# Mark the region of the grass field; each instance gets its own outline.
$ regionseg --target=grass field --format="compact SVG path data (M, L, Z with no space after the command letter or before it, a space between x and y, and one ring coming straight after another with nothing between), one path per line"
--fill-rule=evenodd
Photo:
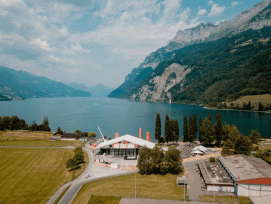
M75 198L72 203L75 204L85 203L88 201L90 194L97 196L103 196L126 197L134 197L135 193L135 174L130 174L132 175L128 175L110 178L100 180L89 183L83 186ZM183 200L183 187L176 187L176 175L167 175L163 176L157 175L144 175L136 174L136 181L137 197L140 198L165 199L170 200Z
M64 149L44 149L0 148L0 203L45 203L56 190L65 183L71 180L72 175L66 170L65 165L66 161L73 156L73 151Z
M238 204L238 199L237 197L229 196L215 196L215 202L218 203L236 204ZM199 196L200 198L200 202L208 202L212 203L214 200L214 196L210 195L205 195L203 196ZM250 199L249 197L240 196L239 199L239 204L253 204L253 203Z
M229 107L231 103L238 104L240 108L241 106L242 108L243 103L248 103L250 101L252 106L254 106L257 110L258 108L259 102L261 102L262 103L264 107L269 106L271 105L271 96L270 94L266 94L264 95L254 95L244 96L240 98L235 101L229 102L227 102L227 104Z
M0 146L15 147L56 147L73 146L80 147L84 146L84 142L80 141L81 140L69 141L62 140L60 141L50 141L50 137L51 138L53 134L51 133L38 132L20 131L6 131L8 132L1 131L0 134Z
M55 147L74 146L83 146L84 144L83 142L78 140L74 141L50 141L49 139L35 140L6 140L0 139L0 146L15 147Z
M121 197L105 196L97 196L93 195L88 202L88 204L100 204L98 203L103 204L119 204L119 203L121 199Z

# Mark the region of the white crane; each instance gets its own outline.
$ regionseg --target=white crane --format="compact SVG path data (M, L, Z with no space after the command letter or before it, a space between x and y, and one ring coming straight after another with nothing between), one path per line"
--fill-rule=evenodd
M98 128L99 130L104 142L107 141L104 137L99 127Z

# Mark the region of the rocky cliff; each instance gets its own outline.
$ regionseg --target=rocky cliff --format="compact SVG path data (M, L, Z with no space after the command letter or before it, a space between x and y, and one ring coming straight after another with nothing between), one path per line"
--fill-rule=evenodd
M167 45L148 55L138 68L133 69L131 73L126 78L124 83L119 87L108 95L110 97L123 98L127 98L131 97L131 93L139 86L139 84L145 80L161 62L166 62L173 59L175 55L174 51L185 47L191 45L205 42L209 42L217 40L223 37L228 37L233 36L250 29L257 30L262 28L266 26L271 26L270 10L271 4L270 5L271 0L267 0L257 4L250 10L243 12L237 16L231 21L224 21L217 25L214 25L210 23L202 23L194 28L183 30L178 31L176 35Z

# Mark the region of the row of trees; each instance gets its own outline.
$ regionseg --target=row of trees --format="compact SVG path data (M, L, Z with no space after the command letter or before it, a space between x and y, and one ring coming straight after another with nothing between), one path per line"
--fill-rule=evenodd
M146 147L144 147L140 149L138 163L139 173L143 175L156 174L165 175L169 173L172 174L178 174L182 172L183 170L181 163L182 161L180 155L180 151L174 147L169 147L168 151L164 153L162 149L157 147L156 147L152 150Z
M51 130L51 128L49 126L49 122L48 117L44 117L42 124L38 125L37 124L34 120L30 127L29 128L30 131L45 131L50 132Z
M187 126L187 117L185 114L183 121L184 123L183 128L183 141L186 142L192 142L196 140L197 132L198 128L197 127L197 119L195 113L192 118L191 114L189 117L189 121Z
M0 115L0 129L1 131L6 130L27 130L29 129L28 124L24 121L26 120L21 119L17 116L10 116L12 117L7 116L1 117Z
M28 125L25 121L26 120L21 119L17 116L10 116L12 117L7 116L1 117L0 115L0 129L1 131L6 130L21 130L40 131L51 131L50 127L49 126L49 122L48 117L44 117L43 120L42 124L38 125L37 124L35 121L29 126Z
M155 139L158 140L158 143L168 142L172 142L176 141L176 142L178 141L180 136L179 133L179 123L176 117L175 121L174 119L169 119L169 116L167 115L166 114L164 130L164 135L165 137L163 139L161 132L161 122L160 115L158 112L157 114L155 126Z
M257 107L252 106L251 102L250 101L247 103L243 103L242 107L237 104L232 103L228 106L225 102L219 104L218 107L219 108L224 109L228 109L245 110L249 110L266 111L271 110L271 103L268 107L268 105L264 106L261 102L259 102Z

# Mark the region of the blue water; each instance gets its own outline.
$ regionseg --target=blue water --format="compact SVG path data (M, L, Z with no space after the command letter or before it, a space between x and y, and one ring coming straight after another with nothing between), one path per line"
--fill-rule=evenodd
M271 137L271 114L224 110L212 110L206 109L200 106L190 105L173 104L146 102L140 102L131 100L119 99L115 99L103 97L92 97L88 98L51 98L31 99L16 101L0 101L0 116L9 116L16 115L20 118L24 119L30 126L34 120L39 124L41 124L44 116L48 116L51 130L55 132L58 126L63 130L67 132L73 132L77 129L88 132L94 131L100 138L100 134L97 127L99 126L103 134L112 138L117 131L120 135L129 134L137 136L139 127L143 128L144 139L147 131L151 131L151 140L155 142L154 134L156 114L160 112L163 130L164 126L164 120L167 113L171 119L178 118L180 126L180 134L182 138L183 119L184 115L191 115L195 113L198 120L200 113L205 119L210 112L213 118L213 123L215 122L216 114L221 113L223 123L226 122L231 125L233 124L237 126L240 132L246 135L250 134L251 130L258 130L263 137Z

